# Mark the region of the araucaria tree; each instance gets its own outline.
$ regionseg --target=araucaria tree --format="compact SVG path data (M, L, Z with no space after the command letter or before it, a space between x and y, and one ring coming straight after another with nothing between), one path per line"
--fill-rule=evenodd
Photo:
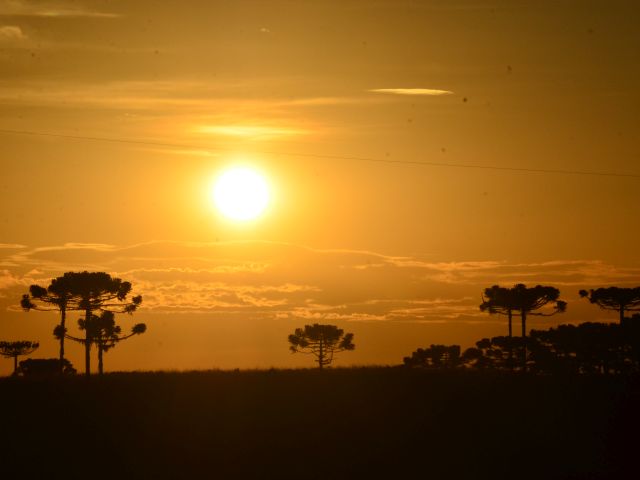
M580 296L588 298L590 303L598 305L601 309L616 311L619 313L619 323L622 324L627 312L640 311L640 287L632 288L609 287L605 288L592 289L588 291L584 290L579 291Z
M26 311L32 310L47 311L60 311L60 324L57 328L65 330L66 316L68 311L79 310L78 299L74 297L70 291L68 282L65 277L59 277L52 280L49 286L45 288L39 285L31 285L28 294L24 294L21 301L22 308ZM65 367L65 353L64 336L59 338L60 345L59 349L60 371L62 372Z
M529 315L542 316L550 316L566 311L566 302L558 299L560 295L560 291L556 287L538 285L534 287L529 288L522 284L517 284L511 290L511 294L521 316L522 327L523 349L522 368L526 370L527 353L526 338L527 334L526 327L526 320ZM553 304L553 309L549 312L539 312L539 310L549 304Z
M513 293L513 289L496 285L489 288L486 288L482 297L483 302L479 307L482 312L487 312L490 314L496 314L508 316L508 334L509 338L512 338L512 319L514 312L518 312L518 306L515 301Z
M133 313L142 302L142 296L128 298L132 288L131 283L115 278L104 272L85 272L66 272L62 278L71 296L77 301L78 309L85 313L84 324L90 325L95 312ZM90 349L93 341L91 328L86 328L84 341L85 353L85 375L90 376Z
M482 312L487 312L491 314L505 315L508 319L508 338L507 342L508 356L508 365L513 368L513 357L512 322L513 314L518 312L518 305L515 300L514 288L501 287L496 285L489 288L486 288L482 297L483 302L479 307Z
M314 355L320 369L331 364L336 353L355 349L353 342L353 333L344 333L344 331L333 325L326 325L314 324L312 325L305 325L304 329L300 328L296 329L294 334L289 335L288 340L290 344L290 351L293 353L301 353Z
M521 315L522 329L522 337L527 337L526 326L527 316L531 315L540 316L550 316L566 311L566 302L558 299L560 295L560 291L556 287L536 285L538 286L528 288L523 284L517 284L511 290L511 294L514 302ZM546 313L536 311L550 304L554 305L552 311Z
M14 342L0 342L0 355L5 357L14 359L14 375L17 374L18 364L18 357L31 354L39 347L39 342L23 341L16 341Z
M100 316L92 315L88 324L84 318L78 321L79 328L87 334L88 333L91 343L96 345L98 352L98 371L101 376L104 372L103 354L115 347L118 343L135 335L143 334L146 330L146 326L143 322L133 326L129 334L122 334L122 330L120 326L116 325L114 312L104 310ZM64 335L68 339L81 343L85 345L87 341L86 336L83 338L73 336L58 328L54 331L56 336Z

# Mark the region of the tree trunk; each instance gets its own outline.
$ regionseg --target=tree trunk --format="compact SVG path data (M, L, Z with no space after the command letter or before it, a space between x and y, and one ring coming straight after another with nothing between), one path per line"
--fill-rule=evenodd
M323 369L324 359L323 339L321 336L319 346L319 358L318 356L319 369L321 370Z
M101 343L99 344L98 345L98 365L99 375L103 375L103 348Z
M88 377L90 376L90 352L91 344L90 331L89 333L90 328L91 310L87 308L85 319L85 376Z
M65 336L64 331L65 333L66 313L66 309L62 307L61 312L61 323L60 323L63 333L60 338L60 349L59 353L60 363L60 374L64 373L64 357L65 353L64 346Z
M12 358L14 358L14 370L13 374L16 375L17 375L18 367L18 356L16 355Z
M521 311L522 325L522 367L524 373L527 369L527 357L526 334L526 312L524 309Z
M513 356L512 333L512 316L513 314L511 309L509 309L508 312L508 332L509 340L508 353L509 369L513 371Z
M624 321L625 307L626 306L621 305L619 311L619 321L620 325L622 325Z

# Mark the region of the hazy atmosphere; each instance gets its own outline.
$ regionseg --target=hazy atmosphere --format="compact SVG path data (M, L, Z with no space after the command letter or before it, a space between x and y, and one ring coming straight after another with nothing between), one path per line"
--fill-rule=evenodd
M124 328L143 321L149 331L109 354L105 370L189 369L309 366L309 358L288 352L287 334L309 323L331 323L355 334L357 349L338 358L335 365L396 364L418 347L434 343L471 345L479 338L506 334L506 319L479 311L483 289L493 284L555 285L569 306L562 316L531 318L531 328L589 321L616 321L616 314L593 307L577 291L604 286L636 287L640 282L638 207L640 203L640 84L638 10L636 1L255 1L0 1L0 328L3 340L40 340L39 357L56 357L58 345L52 335L58 314L22 311L19 300L32 283L43 285L67 271L104 271L131 282L144 301L132 316L118 316ZM267 193L250 219L226 216L229 199L214 197L214 186L223 172L235 166L258 174ZM80 367L82 348L70 344L67 357ZM12 372L11 361L0 361L0 374ZM68 316L73 330L80 314Z

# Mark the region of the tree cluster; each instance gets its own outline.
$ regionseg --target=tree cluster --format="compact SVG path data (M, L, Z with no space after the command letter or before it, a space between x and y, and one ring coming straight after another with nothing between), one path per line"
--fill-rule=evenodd
M103 354L116 346L119 342L146 331L146 324L135 324L129 334L123 334L121 327L116 324L115 314L120 313L132 314L142 302L142 296L130 296L132 284L103 272L85 272L69 272L52 280L49 286L31 285L28 294L23 295L21 305L24 310L58 311L60 315L60 323L54 328L54 336L60 342L58 368L60 374L69 371L70 365L65 357L65 339L83 344L85 352L85 373L89 377L91 369L91 349L94 345L98 351L98 363L99 373L103 374ZM69 333L66 324L68 312L80 312L85 315L78 320L78 328L84 335L76 336Z
M447 345L432 345L426 349L420 348L412 353L411 357L404 357L404 365L413 367L436 368L455 368L460 366L462 360L461 355L461 348L457 345L445 346Z
M459 345L433 345L427 349L419 349L404 360L404 366L436 369L449 368L462 368L482 370L501 370L508 371L524 369L522 364L513 362L510 354L513 350L519 355L526 351L526 370L532 373L549 374L623 374L640 373L640 314L626 320L621 324L611 324L587 322L577 325L563 325L545 330L532 330L527 338L500 336L482 339L476 342L475 347L468 348L461 355Z
M567 307L566 302L559 300L560 291L553 287L539 285L529 288L522 284L518 284L511 288L495 285L484 290L480 311L507 316L508 320L508 335L482 339L461 354L459 345L432 345L426 349L418 349L409 357L404 358L404 366L428 368L462 368L531 371L537 373L607 374L640 372L640 314L629 318L624 315L631 312L640 311L640 287L634 288L606 287L588 291L582 289L578 294L603 309L615 311L619 314L619 324L609 324L588 322L577 325L563 325L545 330L531 330L527 335L526 324L527 317L533 315L549 316L565 312ZM515 314L521 318L522 332L520 337L513 337L512 321ZM552 307L541 311L546 306Z

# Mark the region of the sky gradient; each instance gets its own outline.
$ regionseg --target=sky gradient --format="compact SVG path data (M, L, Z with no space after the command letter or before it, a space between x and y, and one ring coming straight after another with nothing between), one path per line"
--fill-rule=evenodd
M499 167L640 175L640 76L636 1L328 1L324 2L108 1L0 1L0 340L33 339L42 343L35 357L56 356L55 315L20 311L18 300L32 282L46 285L51 278L69 270L103 270L130 281L144 300L139 313L120 319L124 328L144 320L149 330L106 355L106 369L231 368L309 365L309 358L288 354L286 335L310 322L333 323L355 334L356 351L343 354L336 364L396 364L418 347L436 343L471 345L476 339L506 333L505 321L478 311L482 289L493 284L540 283L557 286L570 307L565 315L533 320L531 327L616 318L577 298L579 288L640 285L638 209L640 194L638 177L555 174L467 167ZM222 218L211 205L211 187L217 175L229 165L249 165L265 174L274 196L265 216L241 225ZM80 367L81 347L70 345L69 358ZM0 363L0 374L11 370L9 360Z

